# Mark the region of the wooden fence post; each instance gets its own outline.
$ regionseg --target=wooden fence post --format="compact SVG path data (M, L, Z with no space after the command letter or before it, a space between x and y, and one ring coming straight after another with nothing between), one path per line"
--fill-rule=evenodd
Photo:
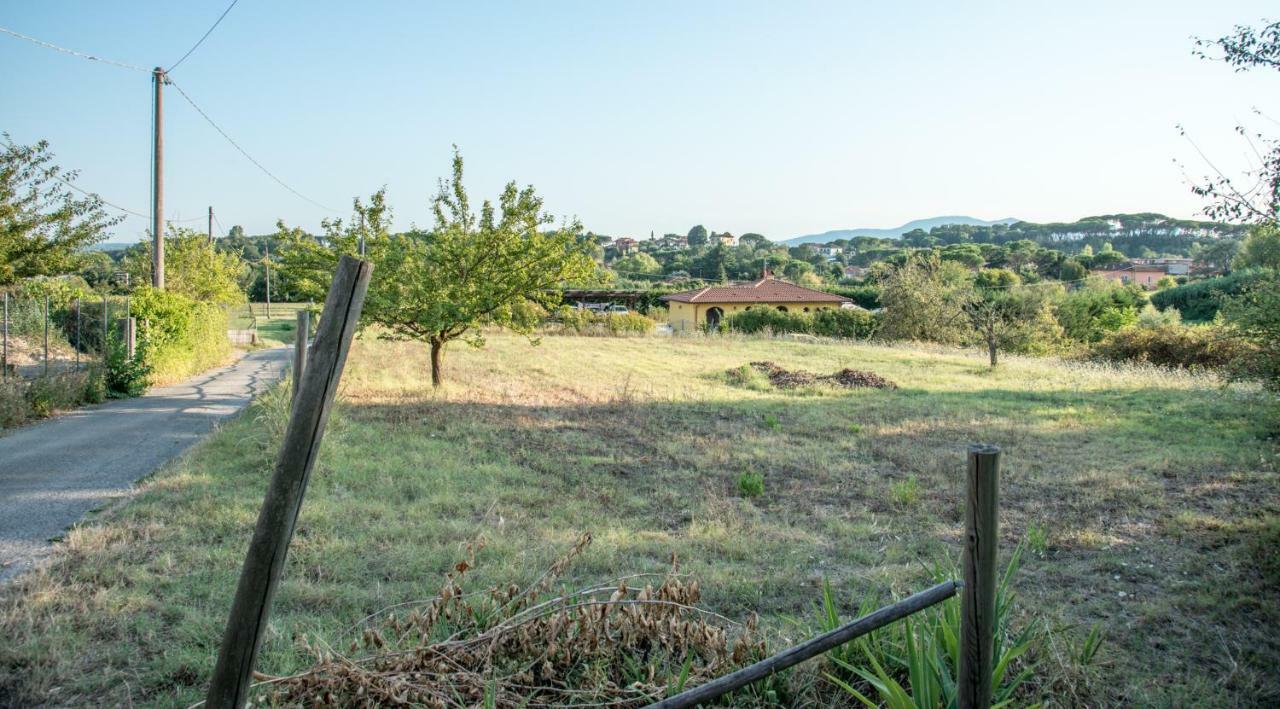
M963 709L989 709L992 696L993 646L996 597L996 558L998 551L998 485L1000 450L994 445L976 444L969 446L965 519L966 533L963 560L964 587L962 595L960 661L958 684L958 708Z
M117 321L121 339L126 353L126 359L131 362L134 359L136 346L136 323L134 317L124 317Z
M49 296L46 295L44 301L44 335L43 346L44 376L49 377L49 333L50 327L49 304Z
M297 398L301 380L307 364L307 350L309 335L309 312L305 310L297 310L296 315L295 335L292 378L293 384L293 399Z
M8 358L9 322L9 295L6 291L3 296L3 351L0 355L0 364L3 368L3 380L7 381L9 369Z
M244 704L251 681L253 667L309 477L314 464L339 381L362 308L373 264L344 255L340 260L329 291L307 368L285 431L284 438L243 567L205 704L214 709L240 708Z

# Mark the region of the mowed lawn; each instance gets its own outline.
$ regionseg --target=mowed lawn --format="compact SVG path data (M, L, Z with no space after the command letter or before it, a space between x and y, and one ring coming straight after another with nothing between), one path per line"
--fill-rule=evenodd
M980 354L954 351L753 339L590 338L546 337L537 345L496 333L483 351L455 344L446 358L448 385L433 392L423 346L364 339L353 350L323 454L312 478L260 662L261 671L280 676L310 665L301 637L345 646L351 625L389 605L430 598L468 542L486 540L469 586L530 581L585 530L596 540L565 580L570 587L668 568L673 553L702 586L705 606L736 619L758 611L781 645L804 636L825 579L850 609L870 592L885 599L924 587L934 565L959 556L966 443L982 441L1003 447L1001 530L1005 554L1028 535L1032 544L1015 582L1024 622L1043 621L1055 628L1053 652L1068 653L1072 637L1100 620L1107 631L1096 677L1056 703L1238 706L1280 703L1280 560L1280 497L1274 400L1251 386L1225 385L1212 377L1016 357L989 372ZM0 702L182 706L201 699L274 455L272 406L259 406L145 484L137 498L70 533L54 562L4 590L0 608ZM762 359L823 374L848 366L872 371L900 384L899 390L777 390L734 382L725 370ZM764 475L764 494L745 498L737 483L744 472Z

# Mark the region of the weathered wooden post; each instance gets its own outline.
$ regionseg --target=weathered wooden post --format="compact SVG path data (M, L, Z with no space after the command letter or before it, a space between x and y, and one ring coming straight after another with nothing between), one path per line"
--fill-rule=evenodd
M309 311L299 309L296 313L295 337L293 363L293 400L297 398L301 380L307 364L307 350L309 335Z
M957 702L960 709L988 709L991 704L996 593L996 558L998 550L998 486L1000 449L994 445L976 444L969 446L965 519L966 533L963 560L964 587L961 602L961 636Z
M319 328L293 409L241 574L206 701L207 708L222 709L242 707L249 689L253 667L308 481L320 445L331 406L360 315L373 265L345 255L338 264L319 324Z
M81 355L82 340L81 335L81 298L77 297L75 301L76 317L76 341L75 346L76 366L76 370L79 371L81 367L81 363L80 359Z
M9 368L8 359L9 319L9 295L6 291L3 296L3 350L0 356L0 365L3 371L2 378L7 381Z
M135 354L136 342L135 319L131 317L126 317L118 319L117 324L121 339L125 349L127 361L133 361Z
M109 309L108 296L103 294L103 307L101 329L101 342L103 362L104 366L109 362L110 355L108 346L109 326Z

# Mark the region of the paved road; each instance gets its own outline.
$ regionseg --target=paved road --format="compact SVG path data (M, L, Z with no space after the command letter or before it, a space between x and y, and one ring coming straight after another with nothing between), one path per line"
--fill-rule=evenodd
M128 493L133 483L182 453L223 420L243 409L259 393L283 374L290 351L286 347L249 353L232 365L200 375L179 386L154 389L143 397L92 406L0 436L0 584L15 576L50 551L53 540L88 512Z

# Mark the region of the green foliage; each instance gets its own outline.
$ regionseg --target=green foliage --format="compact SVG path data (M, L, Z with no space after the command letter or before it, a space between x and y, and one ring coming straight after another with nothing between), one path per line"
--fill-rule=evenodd
M690 229L687 235L687 242L690 247L702 246L707 244L709 237L707 229L702 225L696 225Z
M765 483L763 474L756 472L752 472L748 471L741 474L738 479L737 486L739 493L744 497L750 498L762 496L765 490Z
M880 308L879 293L879 288L872 284L865 284L854 286L840 286L828 288L828 292L850 298L857 305L868 310L874 310Z
M1220 327L1205 325L1157 324L1147 327L1129 327L1110 334L1090 348L1092 358L1112 361L1141 362L1170 367L1193 369L1201 368L1214 369L1224 368L1237 362L1240 358L1251 356L1252 349L1240 340L1231 336Z
M613 269L624 276L628 274L656 274L661 272L663 266L652 256L645 253L634 253L619 259L612 264Z
M1003 288L978 289L975 295L965 306L965 311L980 343L987 347L991 367L998 364L998 351L1011 351L1027 354L1046 354L1057 348L1064 338L1063 329L1054 317L1050 297L1054 293L1046 288L1015 287Z
M45 140L30 146L14 145L5 132L3 150L0 154L0 286L6 286L25 278L63 274L78 270L82 262L81 250L106 238L111 227L122 221L123 217L107 217L101 198L93 194L78 199L71 185L77 177L76 171L67 172L52 163L53 157Z
M1040 557L1044 557L1048 550L1049 546L1049 535L1047 526L1032 521L1027 528L1025 538L1025 544L1034 554Z
M781 426L780 420L776 415L770 414L765 414L762 418L762 423L768 430L776 432L780 430Z
M1270 276L1259 280L1251 285L1239 295L1227 299L1222 310L1223 318L1231 333L1251 347L1251 351L1237 357L1232 364L1234 374L1239 377L1261 379L1269 389L1280 392L1280 274L1271 271Z
M1081 287L1065 295L1054 306L1055 315L1066 336L1076 341L1092 343L1100 341L1108 333L1136 323L1139 310L1145 302L1145 297L1137 286L1124 286L1099 279L1091 279Z
M140 396L147 388L152 366L148 359L149 348L146 335L136 337L134 356L130 357L127 350L127 345L112 328L107 335L107 357L103 380L106 398L130 398Z
M834 308L808 313L783 311L763 307L731 314L724 322L728 330L749 334L755 334L767 332L775 335L786 334L808 334L825 337L866 339L874 333L877 325L876 319L871 313L861 309L849 308Z
M1161 310L1176 308L1186 322L1212 322L1225 301L1233 296L1239 295L1258 282L1274 277L1274 272L1266 269L1247 269L1235 271L1228 275L1198 280L1154 293L1150 297L1150 301Z
M216 248L203 233L170 225L165 240L165 289L194 300L227 305L235 305L245 302L246 296L241 284L245 281L249 267L238 253ZM152 242L148 241L130 249L123 259L124 267L135 284L144 284L150 281L154 258Z
M549 333L556 334L617 336L642 335L652 332L656 326L656 322L648 317L634 313L599 313L584 309L562 306L556 309L554 318L550 322Z
M961 626L959 598L951 599L857 640L826 656L833 668L826 676L862 705L870 708L919 709L955 706L960 649ZM997 591L994 647L993 706L1001 706L1017 699L1019 690L1035 677L1037 667L1034 660L1046 644L1046 634L1038 623L1029 623L1020 630L1014 629L1012 579L1019 566L1023 549L1020 545L1014 552L999 583ZM840 618L830 610L829 593L825 593L820 620L823 626L839 625ZM956 576L954 571L949 574L935 573L936 581Z
M1280 269L1280 228L1274 223L1263 223L1253 227L1242 243L1240 249L1235 258L1234 265L1238 268L1255 268Z
M137 322L138 339L145 344L146 357L145 362L149 371L149 382L153 384L176 381L219 365L225 361L232 351L227 336L227 315L224 309L211 303L197 302L179 293L142 287L133 294L131 311Z
M920 490L917 478L914 475L902 480L893 482L890 486L890 494L893 501L900 507L909 507L919 501L920 495Z
M85 404L100 403L105 397L103 373L100 367L94 365L80 371L66 372L47 377L40 377L33 380L11 379L0 383L0 429L9 428Z
M948 344L959 344L968 338L968 323L965 307L973 298L968 269L958 263L941 260L938 254L930 251L912 253L905 263L889 272L881 282L880 300L884 310L880 333L888 339L898 339L932 341Z

